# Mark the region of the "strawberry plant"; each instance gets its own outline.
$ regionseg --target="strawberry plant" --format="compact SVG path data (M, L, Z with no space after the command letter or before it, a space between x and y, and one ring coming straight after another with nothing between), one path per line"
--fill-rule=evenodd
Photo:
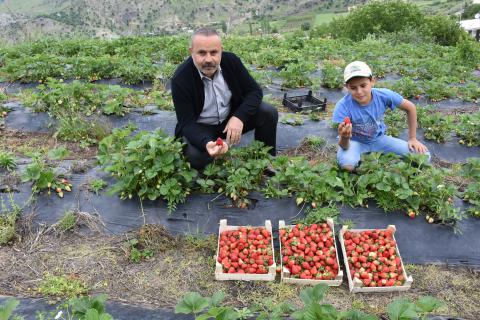
M384 230L377 230L353 231L346 230L343 234L343 240L351 278L360 280L365 287L401 286L406 281L402 264L393 235L394 230L388 228Z
M472 206L467 209L469 213L476 217L480 217L480 159L476 158L468 158L467 163L462 166L461 175L465 180L468 184L465 189L461 194L461 195L464 200L469 202Z
M255 141L248 146L241 148L232 148L225 158L216 160L214 163L208 165L203 171L200 178L196 181L202 192L212 193L216 192L220 193L224 193L227 197L231 198L236 206L245 209L250 202L248 198L249 192L257 189L261 181L264 172L270 163L269 147L265 147L260 141Z
M265 227L240 227L236 230L229 230L223 231L220 235L218 249L218 254L217 261L222 264L223 273L268 274L269 268L274 262L273 258L272 237L271 233Z
M393 84L391 89L399 93L404 97L408 98L413 97L418 97L421 93L422 95L422 90L421 88L415 80L410 77L406 76L397 81Z
M281 123L294 126L299 126L304 124L304 118L301 114L287 113L282 116L280 120Z
M424 112L419 113L418 122L420 126L424 131L424 135L426 139L435 141L438 143L444 143L449 137L454 126L453 121L453 116L443 114L439 112L432 112L430 108Z
M434 79L427 81L425 81L424 86L424 90L427 96L430 100L435 102L446 99L454 95L455 91L447 82L442 79Z
M119 193L122 199L130 199L135 195L141 200L148 199L152 201L160 198L165 200L170 212L175 209L177 204L183 203L190 192L190 186L196 173L185 159L182 150L182 143L160 130L149 132L142 131L132 136L135 127L129 126L124 129L115 129L111 135L103 139L99 145L98 159L104 170L110 173L118 179L111 189L109 193Z
M343 181L337 177L337 171L335 166L323 163L319 163L312 165L304 158L290 158L283 156L277 156L272 164L277 173L276 175L267 181L263 191L265 196L276 198L290 196L295 196L297 205L303 204L314 203L318 206L328 205L337 201L342 201L344 198L342 192L344 185Z
M315 70L315 65L310 62L301 61L297 63L290 63L286 65L284 69L279 72L279 76L283 79L282 86L284 87L291 88L304 87L310 85L311 81L309 77L309 73Z
M456 126L455 125L455 130L456 134L460 139L459 143L465 145L469 147L476 146L480 146L480 112L476 112L471 114L464 114L460 115L459 120Z
M66 141L79 142L81 147L85 148L92 145L96 145L101 140L109 134L109 128L104 124L97 120L89 119L81 115L70 115L59 118L56 131L53 136L62 141Z
M387 134L392 136L397 137L400 135L400 131L406 128L407 127L406 122L406 117L404 112L397 109L393 110L387 109L387 111L385 114L385 123L387 126Z
M282 247L281 257L283 266L288 269L292 278L323 280L332 280L336 278L339 269L335 246L335 239L332 231L330 227L327 223L320 223L318 224L305 225L299 224L279 230L279 234Z
M343 79L343 72L342 68L327 60L324 60L322 70L322 85L327 88L342 88L344 84Z
M438 221L445 223L454 223L462 218L462 214L453 205L450 200L457 192L455 186L446 182L447 170L435 168L427 164L425 155L410 154L403 161L393 154L385 155L371 153L362 157L362 163L357 169L359 176L345 176L343 177L355 180L350 184L354 186L352 191L356 194L368 194L363 199L372 198L386 211L402 209L406 212L412 210L416 213L420 210L433 217Z
M35 156L32 160L26 167L25 171L22 172L21 177L21 182L32 182L32 192L36 193L46 190L49 196L53 190L61 199L64 195L64 191L69 192L72 190L72 185L69 180L60 174L56 173L50 161L41 156Z
M9 152L5 151L0 151L0 169L4 169L8 171L13 171L16 167L17 166L16 159L15 155Z

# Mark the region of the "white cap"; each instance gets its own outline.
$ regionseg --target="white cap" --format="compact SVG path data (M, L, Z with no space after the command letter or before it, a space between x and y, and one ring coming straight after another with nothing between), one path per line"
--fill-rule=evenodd
M347 65L344 70L344 83L348 82L351 78L356 77L372 77L372 72L370 68L365 62L359 61L354 61Z

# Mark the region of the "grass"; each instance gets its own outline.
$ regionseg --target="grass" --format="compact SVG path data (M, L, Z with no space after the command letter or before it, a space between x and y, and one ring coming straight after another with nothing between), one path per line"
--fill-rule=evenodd
M156 225L149 225L128 235L129 238L136 238L154 252L152 258L133 264L118 245L125 241L125 235L110 235L98 234L94 236L84 237L68 233L59 238L52 234L43 235L35 246L35 250L29 251L31 243L19 241L16 245L16 251L9 247L0 247L0 268L6 276L0 279L0 290L9 295L31 295L32 291L28 289L32 282L37 281L39 275L43 275L35 294L51 297L68 296L98 290L107 293L110 299L136 304L140 303L148 306L173 308L186 293L192 291L198 292L203 296L210 296L219 291L226 292L225 303L236 308L257 305L262 309L268 310L271 306L286 301L300 306L299 294L302 287L286 284L279 281L267 282L215 281L214 276L216 237L174 236L168 234L163 227ZM442 300L447 304L442 313L471 320L480 313L480 307L477 302L480 297L480 279L476 274L465 268L450 269L445 267L430 265L409 265L407 270L414 280L411 291L401 293L353 295L349 293L346 281L339 287L330 289L325 298L325 303L329 303L341 310L353 307L378 315L385 314L385 305L399 297L415 300L420 296L431 295ZM12 286L13 280L18 285Z
M338 17L346 15L348 13L319 13L321 14L316 14L314 18L314 22L313 26L317 26L323 24L331 22L334 18L338 18Z

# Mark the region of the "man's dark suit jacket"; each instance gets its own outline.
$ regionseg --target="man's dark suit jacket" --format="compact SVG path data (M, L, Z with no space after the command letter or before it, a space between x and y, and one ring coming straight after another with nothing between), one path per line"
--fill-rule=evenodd
M175 129L175 135L178 137L185 136L189 141L193 145L200 150L206 151L206 144L213 139L207 133L205 129L206 124L200 124L196 122L203 109L205 96L203 82L200 77L198 70L195 66L191 57L188 57L177 69L172 79L172 85L171 89L173 101L178 122ZM262 101L263 93L260 87L251 76L241 61L235 54L228 52L223 52L220 64L223 76L232 94L230 103L231 107L230 114L226 121L232 116L236 116L245 124L257 111Z

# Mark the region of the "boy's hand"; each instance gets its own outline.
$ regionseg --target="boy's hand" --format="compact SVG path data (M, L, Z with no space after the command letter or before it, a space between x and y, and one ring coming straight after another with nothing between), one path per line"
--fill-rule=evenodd
M214 158L224 154L228 151L229 148L227 143L226 142L221 140L222 139L217 139L217 141L211 141L207 143L206 148L209 155Z
M413 138L408 140L408 144L409 150L414 151L418 153L423 154L427 152L428 151L427 147L415 138Z
M352 136L352 124L350 123L340 122L338 128L338 132L339 136L343 138L350 139Z

